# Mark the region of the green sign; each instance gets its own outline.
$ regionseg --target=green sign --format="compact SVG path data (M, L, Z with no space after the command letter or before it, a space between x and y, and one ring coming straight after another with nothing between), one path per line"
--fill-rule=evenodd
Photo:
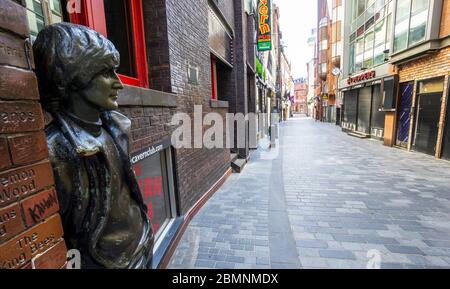
M258 0L258 30L257 45L258 51L267 51L272 49L272 41L271 37L272 33L271 16L271 4L270 0Z

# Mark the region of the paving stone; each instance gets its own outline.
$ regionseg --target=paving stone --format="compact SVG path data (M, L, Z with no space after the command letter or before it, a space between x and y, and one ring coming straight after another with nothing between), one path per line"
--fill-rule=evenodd
M417 254L424 255L423 251L416 247L407 246L391 245L386 245L385 247L390 251L394 253L409 254Z
M348 259L355 260L356 258L354 254L350 251L342 250L320 250L319 252L320 256L324 258L343 259Z
M309 248L321 248L325 249L328 248L328 244L326 241L316 240L300 240L296 242L298 247Z
M313 257L304 257L300 259L301 265L304 267L323 268L328 268L328 266L327 259L323 258Z
M235 263L227 262L216 262L214 268L219 269L235 269L235 265L236 265Z

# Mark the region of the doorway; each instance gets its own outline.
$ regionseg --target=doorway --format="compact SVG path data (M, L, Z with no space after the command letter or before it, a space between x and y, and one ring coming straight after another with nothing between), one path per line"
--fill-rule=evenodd
M425 153L431 155L435 155L438 132L439 114L441 106L441 101L442 93L432 93L430 94L422 94L418 95L418 103L416 115L417 117L416 130L414 144L414 150Z
M413 93L413 89L414 83L405 83L400 85L400 104L397 119L397 135L396 144L401 147L407 148L408 143L409 139L410 130L411 110Z
M415 132L413 144L413 149L430 155L435 155L438 133L438 129L444 86L444 78L435 78L428 80L422 81L418 83L417 92L417 102Z
M357 131L369 135L371 126L371 116L372 94L372 87L369 86L359 89L358 104L358 112Z

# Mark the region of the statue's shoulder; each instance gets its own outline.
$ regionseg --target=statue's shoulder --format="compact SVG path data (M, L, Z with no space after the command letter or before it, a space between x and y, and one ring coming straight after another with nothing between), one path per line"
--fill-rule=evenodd
M56 159L62 161L64 160L69 161L73 160L75 157L75 151L73 146L64 134L60 126L57 123L53 122L45 127L45 131L47 139L47 143L50 156L50 159Z
M121 113L117 111L111 111L107 113L109 120L113 125L117 127L124 133L128 135L130 134L131 130L131 121L128 117Z

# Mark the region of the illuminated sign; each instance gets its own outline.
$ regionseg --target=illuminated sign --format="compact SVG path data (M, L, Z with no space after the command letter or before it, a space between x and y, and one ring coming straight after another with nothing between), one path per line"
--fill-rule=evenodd
M271 28L271 5L270 0L259 0L258 5L258 37L257 39L258 51L267 51L272 49Z
M132 155L131 160L137 181L144 201L147 206L148 212L147 212L152 225L153 232L156 234L164 227L171 215L170 211L168 186L167 179L167 173L165 169L165 149L170 146L170 141L166 141L144 149Z
M376 73L375 71L372 71L368 72L358 75L354 77L349 77L347 80L347 84L349 85L372 79L376 77Z

